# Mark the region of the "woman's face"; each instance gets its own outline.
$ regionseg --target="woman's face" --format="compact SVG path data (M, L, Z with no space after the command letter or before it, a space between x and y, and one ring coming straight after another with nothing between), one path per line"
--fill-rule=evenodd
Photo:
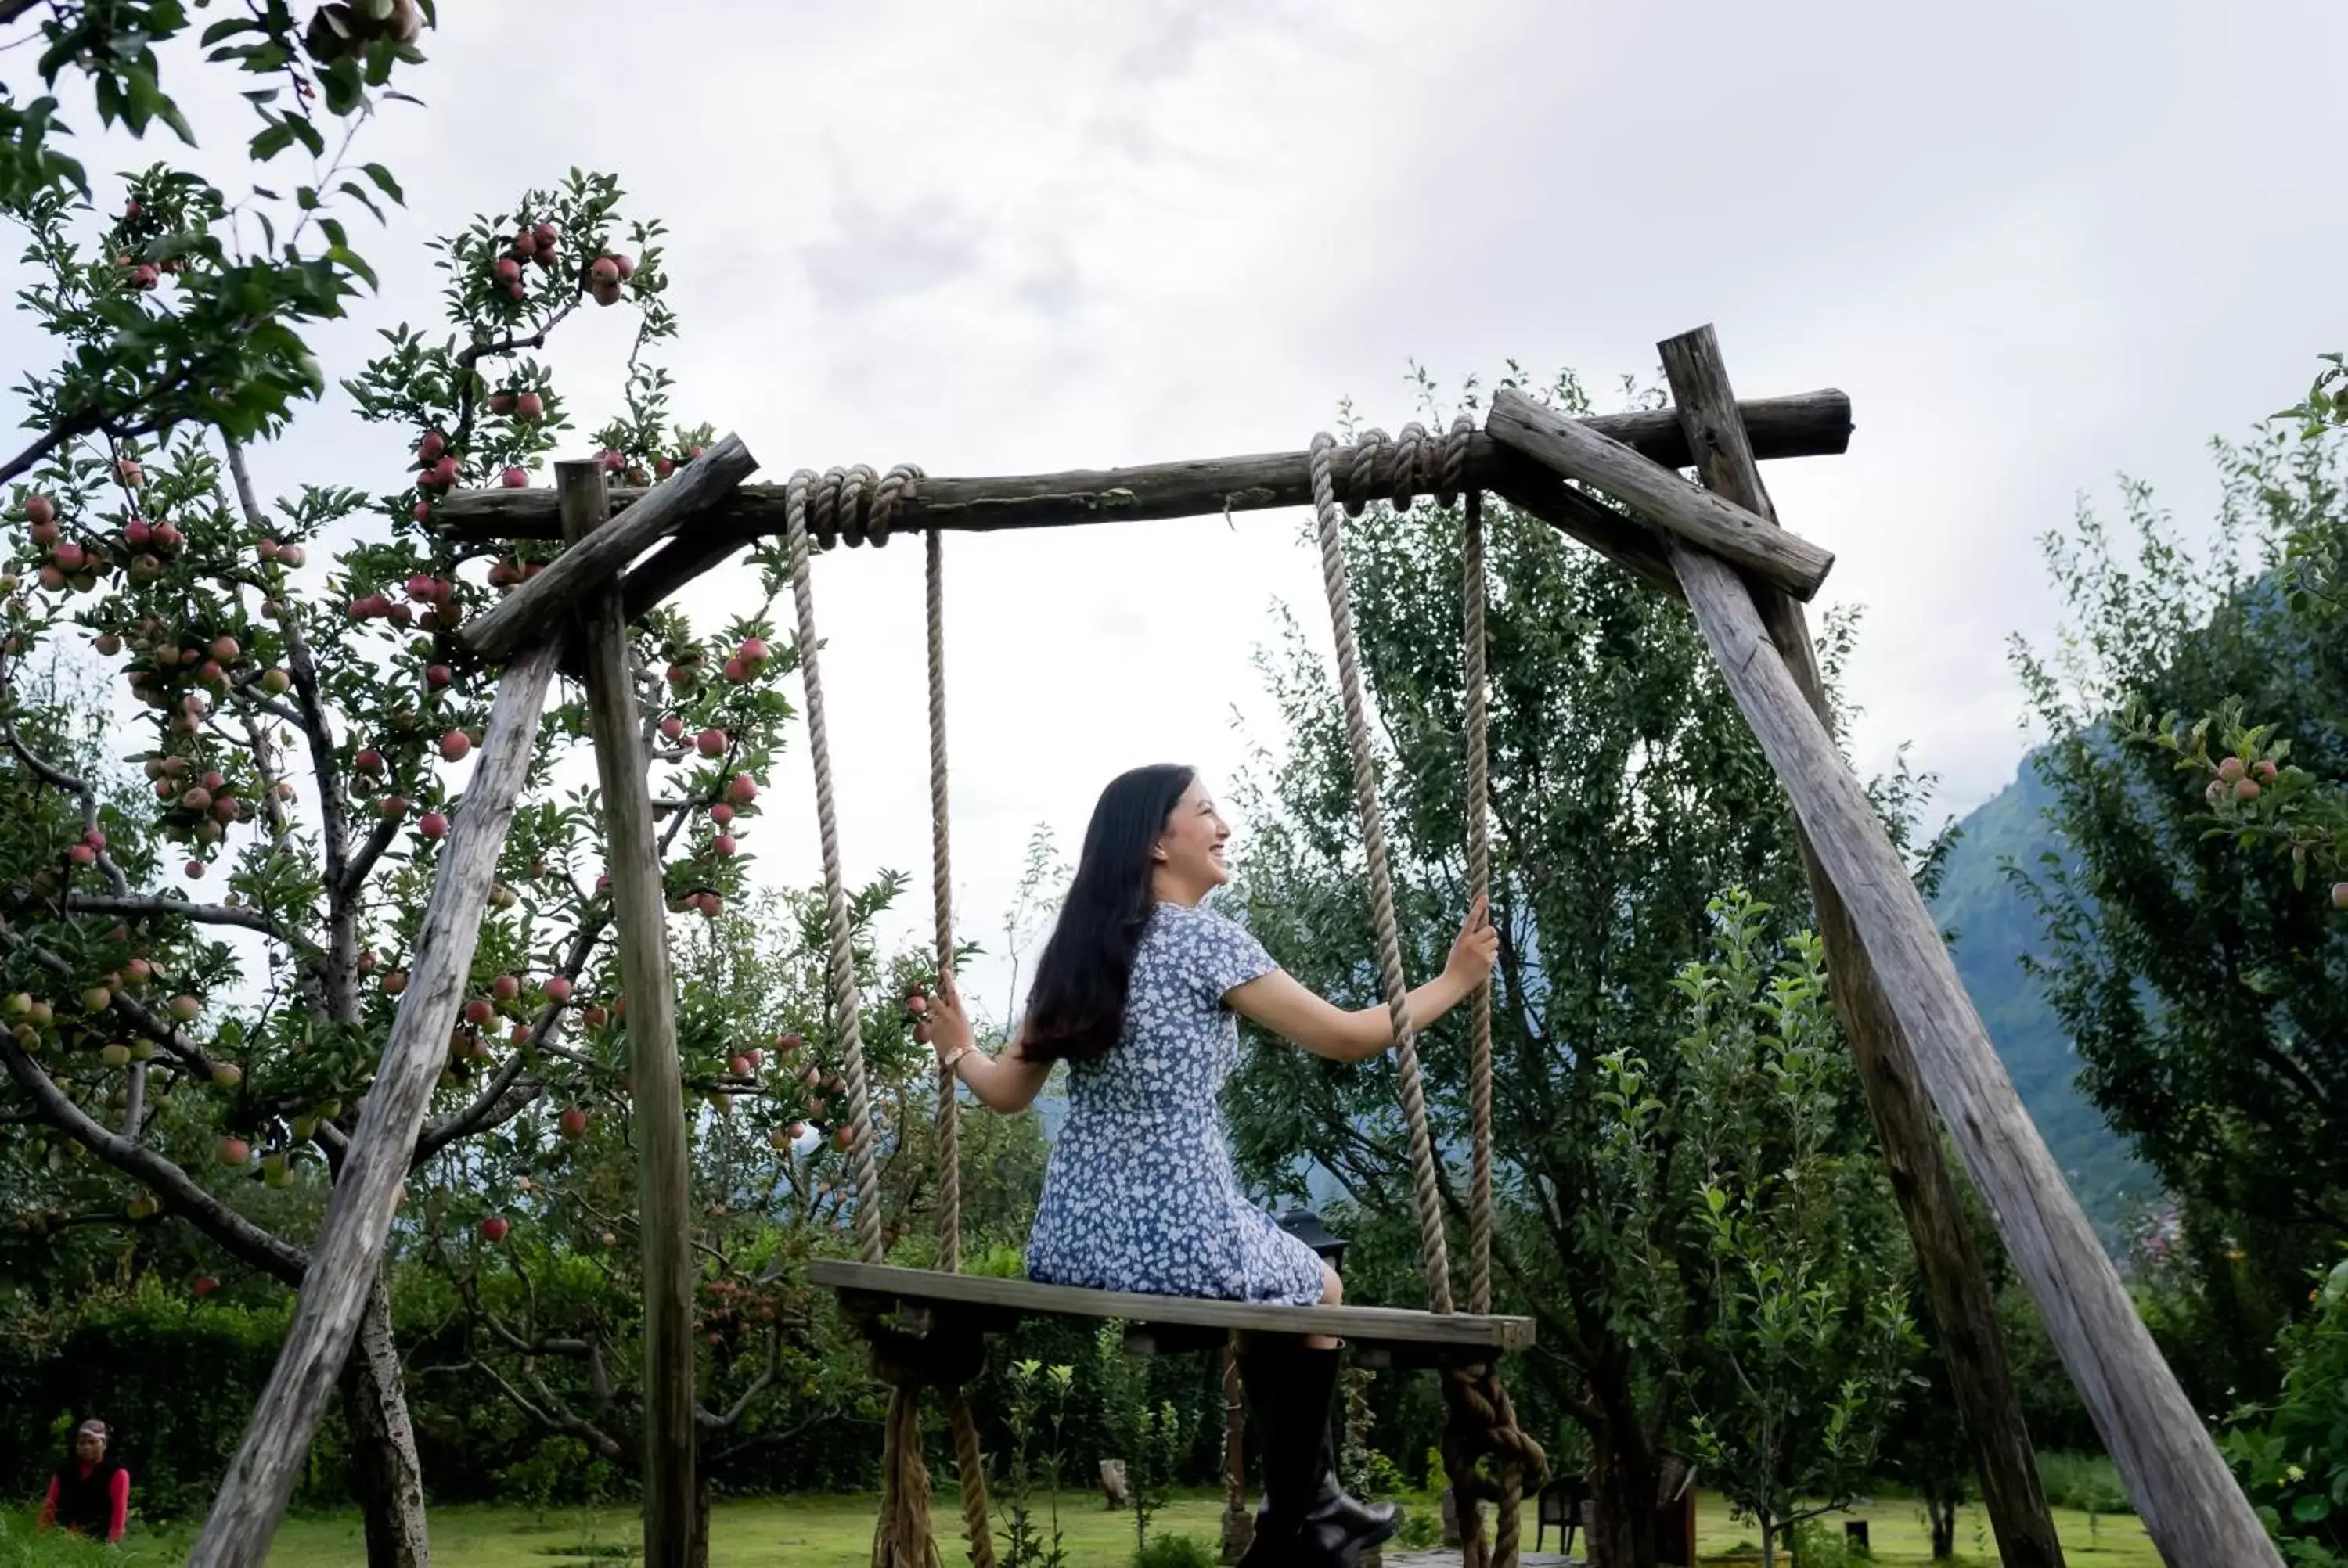
M94 1463L104 1457L107 1440L94 1433L82 1432L76 1434L75 1448L77 1458L86 1462Z
M1229 881L1225 847L1231 832L1202 782L1194 778L1170 814L1156 849L1160 868L1179 884L1201 889L1220 886Z

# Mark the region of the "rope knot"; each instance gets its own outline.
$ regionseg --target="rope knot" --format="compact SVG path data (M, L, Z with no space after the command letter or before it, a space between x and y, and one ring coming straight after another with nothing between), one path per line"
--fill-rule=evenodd
M1360 517L1370 500L1384 499L1399 510L1406 510L1419 495L1431 493L1440 507L1450 508L1466 488L1468 458L1476 424L1462 414L1440 438L1416 421L1406 424L1395 437L1374 426L1359 432L1350 445L1341 446L1325 435L1316 439L1313 449L1317 453L1325 439L1331 449L1333 488L1347 517Z
M901 513L909 507L926 475L918 465L899 464L881 476L866 464L830 468L820 475L807 474L808 528L817 544L827 550L844 541L852 548L869 543L877 548L886 545Z

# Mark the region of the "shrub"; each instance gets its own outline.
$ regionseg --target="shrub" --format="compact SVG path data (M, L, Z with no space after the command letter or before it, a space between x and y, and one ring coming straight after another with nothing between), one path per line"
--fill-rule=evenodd
M2043 1453L2038 1457L2042 1483L2049 1503L2094 1514L2133 1514L2134 1506L2110 1458L2100 1454L2064 1453Z
M1194 1536L1161 1534L1153 1538L1134 1558L1135 1568L1220 1568L1220 1553L1214 1547Z

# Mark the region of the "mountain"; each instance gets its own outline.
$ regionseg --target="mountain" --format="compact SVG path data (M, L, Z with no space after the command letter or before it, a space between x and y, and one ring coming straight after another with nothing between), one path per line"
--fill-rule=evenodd
M1952 933L1954 963L2024 1103L2091 1220L2109 1245L2116 1245L2133 1196L2150 1196L2157 1184L2073 1084L2078 1064L2069 1039L2022 961L2044 951L2044 938L2028 898L2004 874L2007 863L2034 867L2056 843L2043 813L2053 796L2026 757L2014 782L1963 818L1931 910L1943 929Z

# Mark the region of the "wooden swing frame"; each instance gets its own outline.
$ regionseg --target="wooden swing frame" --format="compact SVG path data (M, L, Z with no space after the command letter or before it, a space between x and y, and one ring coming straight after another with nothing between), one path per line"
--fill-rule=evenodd
M1978 1458L2002 1553L2009 1564L2060 1563L1985 1281L1939 1140L1945 1125L2164 1559L2180 1568L2280 1564L2280 1558L2158 1351L2006 1076L1902 861L1839 753L1800 605L1818 590L1832 558L1778 527L1756 459L1842 453L1850 434L1849 400L1837 391L1738 404L1708 326L1660 344L1674 407L1576 421L1510 390L1498 394L1450 484L1498 495L1687 603L1794 806L1840 1020L1852 1044ZM595 464L559 464L559 489L460 493L436 509L455 538L570 538L562 555L459 633L482 658L509 661L479 765L438 869L409 986L335 1189L286 1343L190 1562L260 1568L354 1336L467 975L490 874L562 643L581 628L613 857L617 938L630 990L647 1287L646 1563L673 1568L691 1552L694 1427L685 1227L685 1132L676 1074L657 870L648 856L651 810L627 666L626 625L756 538L793 533L803 631L811 630L805 544L809 474L781 487L744 486L755 462L732 436L655 487L607 493ZM1362 1307L1270 1308L1086 1292L877 1265L878 1216L860 1059L850 1072L865 1262L814 1266L888 1357L955 1360L906 1371L892 1414L892 1444L910 1418L918 1464L918 1385L958 1387L983 1335L1031 1312L1125 1318L1145 1348L1222 1343L1232 1330L1341 1334L1375 1358L1474 1373L1530 1342L1529 1320L1473 1313L1399 1314ZM941 533L1138 520L1316 504L1328 538L1334 501L1411 500L1441 490L1394 449L1315 450L986 480L835 470L824 495L848 511L848 532L922 531L934 561ZM875 1563L936 1562L924 1512L916 1539L876 1542ZM961 1442L975 1560L988 1563L982 1484L970 1510L975 1440ZM942 697L932 616L932 747L942 747ZM837 837L825 803L826 852L836 882ZM950 955L950 926L940 885L940 948ZM968 1414L950 1393L961 1440ZM820 695L810 682L811 743Z

